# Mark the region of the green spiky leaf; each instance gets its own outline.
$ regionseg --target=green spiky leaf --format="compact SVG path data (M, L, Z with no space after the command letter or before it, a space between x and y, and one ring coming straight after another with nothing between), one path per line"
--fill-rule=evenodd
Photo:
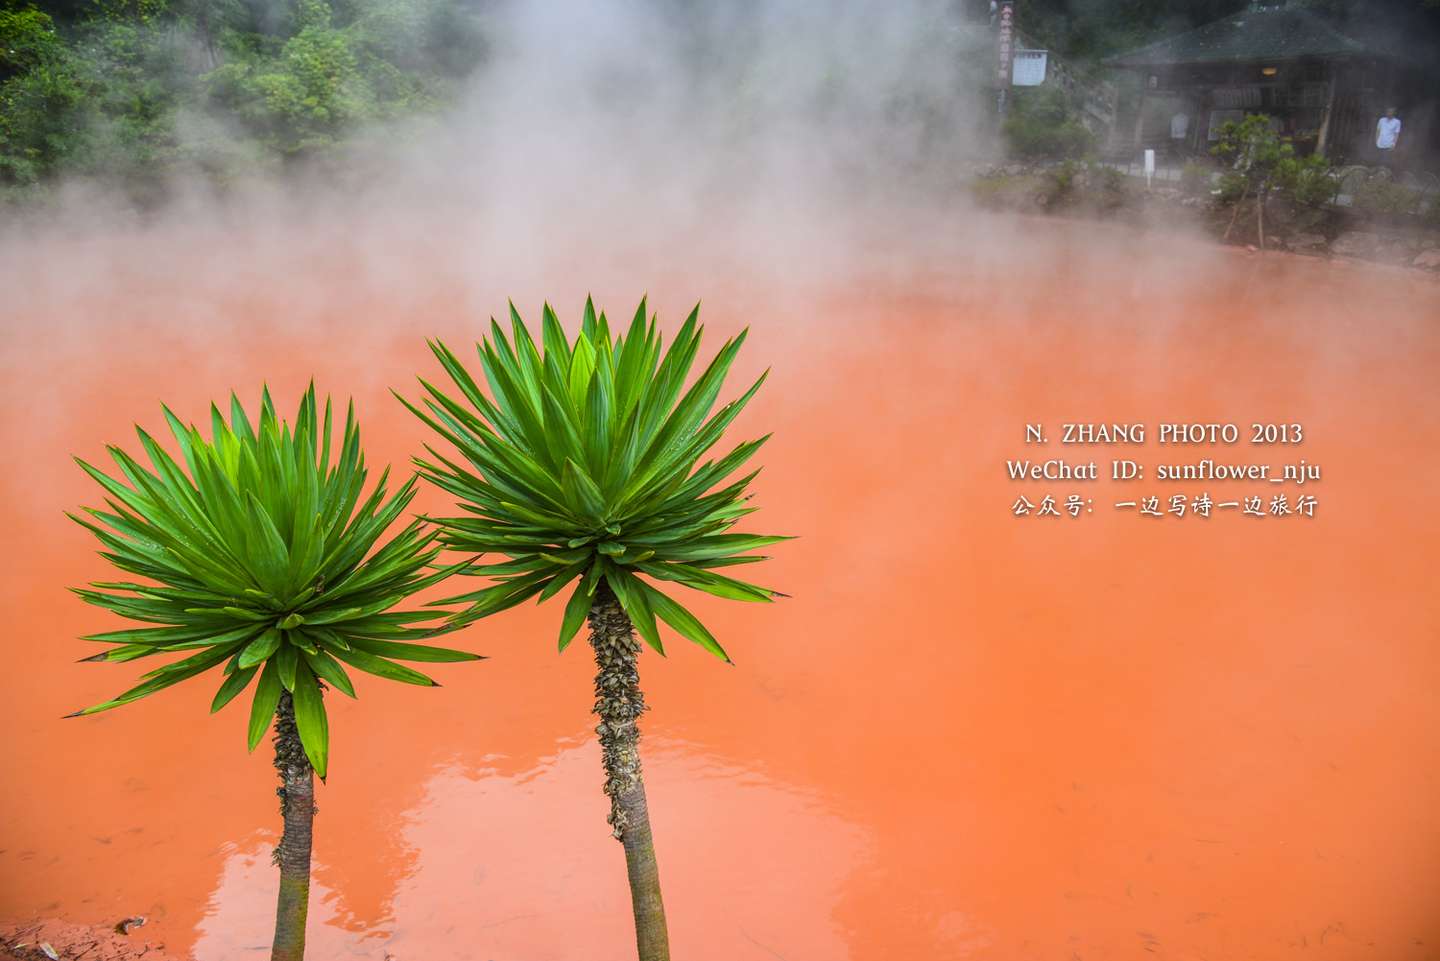
M98 538L108 561L137 580L97 583L74 592L82 599L144 625L89 635L86 639L116 646L88 660L121 662L186 650L189 655L144 674L141 684L80 714L116 708L223 665L223 678L210 706L216 712L254 685L247 739L252 751L268 731L283 690L293 692L300 733L312 765L324 777L329 751L328 723L320 693L320 681L354 697L354 689L340 661L355 656L371 674L412 683L434 683L422 675L384 660L387 656L436 661L472 660L476 655L420 643L452 627L440 622L450 611L405 607L406 599L466 566L436 566L441 547L435 530L423 520L397 524L416 493L413 477L390 494L387 471L366 491L368 474L352 407L341 431L334 431L329 401L320 413L313 386L303 396L293 424L278 418L268 391L263 392L258 416L252 418L233 394L227 417L212 404L209 437L163 408L180 456L173 456L145 431L136 429L147 464L116 447L107 448L116 468L111 474L81 460L80 465L105 491L105 506L71 516Z
M306 664L298 664L294 680L293 703L297 728L305 752L317 776L324 780L328 773L329 741L328 719L318 680Z
M561 651L575 638L600 589L616 597L645 642L664 653L657 620L724 660L730 660L712 633L667 590L677 584L724 598L770 601L779 593L717 574L708 569L764 559L750 552L786 538L738 533L732 528L754 509L746 505L754 473L732 479L768 438L742 443L719 457L713 450L765 380L763 374L736 399L720 405L720 395L746 335L731 339L696 372L702 331L696 307L665 349L643 299L624 335L613 336L608 322L587 299L578 334L570 340L547 303L537 343L512 305L508 333L492 320L489 337L477 345L478 370L472 372L442 342L429 345L456 389L451 394L422 379L425 397L401 401L458 453L416 459L420 475L457 499L465 516L439 518L441 543L467 555L495 555L492 560L466 565L465 572L490 578L488 586L450 600L469 605L453 619L457 625L504 610L538 594L541 602L563 592L567 599L558 637Z

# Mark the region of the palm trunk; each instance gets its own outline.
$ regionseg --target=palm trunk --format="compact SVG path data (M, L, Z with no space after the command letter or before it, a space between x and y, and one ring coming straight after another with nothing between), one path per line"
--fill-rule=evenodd
M290 692L282 692L276 714L275 765L283 785L278 791L285 828L272 858L280 871L280 884L271 961L302 961L304 954L312 843L312 828L315 811L312 769L299 738Z
M606 775L605 790L611 801L610 823L614 836L621 841L625 852L640 961L670 961L668 936L657 866L638 749L638 718L646 708L638 682L637 657L640 648L630 621L609 586L601 582L589 613L590 639L597 665L594 712L601 718L596 730L600 738Z

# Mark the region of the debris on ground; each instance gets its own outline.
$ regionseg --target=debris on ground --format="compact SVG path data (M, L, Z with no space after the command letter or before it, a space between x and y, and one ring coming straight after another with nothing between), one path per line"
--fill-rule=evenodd
M155 944L128 933L146 922L144 917L135 915L112 924L86 925L56 920L0 921L0 961L141 961L177 961L174 956L165 954L163 944Z

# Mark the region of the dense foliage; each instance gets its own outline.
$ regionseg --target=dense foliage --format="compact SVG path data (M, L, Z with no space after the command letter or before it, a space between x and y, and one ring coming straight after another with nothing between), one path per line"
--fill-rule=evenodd
M1002 128L1009 154L1020 159L1076 159L1082 157L1093 148L1096 138L1080 119L1078 111L1066 91L1056 86L1041 86L1028 89L1017 89Z
M89 0L37 6L26 0L0 0L0 187L28 186L62 173L114 180L142 197L172 173L192 170L222 181L240 172L323 152L340 143L362 123L429 110L480 60L484 50L477 12L464 0Z
M487 57L492 12L503 0L0 0L0 198L25 196L62 176L101 179L141 201L157 199L175 174L197 174L209 183L227 183L244 174L306 162L338 161L357 133L375 123L430 114L452 101L461 84ZM1103 72L1102 57L1238 12L1248 0L1016 0L1016 21L1025 40L1056 51L1081 78ZM706 34L708 6L696 0L645 0L681 29L676 36L705 36L716 48L691 50L687 60L709 80L724 83L738 113L770 94L768 71L741 72L743 83L728 76L756 31L774 29L767 4L740 4L722 33ZM1405 55L1417 63L1434 63L1433 45L1440 32L1440 0L1287 0L1316 10L1383 50L1403 41ZM1006 136L1020 156L1075 156L1082 153L1083 130L1070 109L1053 130L1044 118L1058 105L1037 103L1032 119L1015 118ZM970 115L964 90L942 103L911 103L898 90L893 111L910 111L903 121L922 130L942 160L958 117ZM989 0L963 0L932 21L910 24L933 46L959 22L984 23ZM1124 103L1139 92L1121 84ZM970 94L988 87L973 79Z
M1291 142L1276 132L1270 118L1263 114L1249 114L1241 121L1228 121L1220 127L1218 140L1212 151L1226 166L1219 185L1220 199L1239 201L1248 195L1256 197L1262 204L1273 191L1285 192L1296 202L1306 206L1322 206L1333 201L1339 188L1339 180L1324 156L1314 154L1298 158Z
M330 404L318 418L313 386L303 398L293 427L277 418L266 390L255 427L233 395L229 424L213 405L211 439L164 411L183 458L183 468L144 430L136 428L153 472L113 445L108 449L127 485L83 461L79 463L107 492L109 510L85 509L90 519L70 515L99 539L111 564L147 582L100 582L74 592L90 603L151 626L94 634L85 639L117 645L87 660L121 662L186 651L196 652L145 674L142 683L78 714L92 714L129 703L223 665L223 677L210 709L216 712L256 682L247 737L252 751L271 724L283 690L291 692L300 739L315 771L323 778L327 772L329 736L321 682L353 697L353 684L341 663L384 678L431 687L431 678L393 661L473 661L475 655L414 643L436 633L423 625L446 616L446 610L394 610L411 595L453 573L453 568L434 569L436 532L416 519L382 544L381 537L402 514L414 495L414 477L386 501L388 469L362 500L367 474L353 409L347 416L334 463Z
M645 642L664 653L656 618L721 658L730 659L711 632L659 584L678 584L725 598L766 602L777 592L718 573L718 569L765 560L750 553L786 538L731 532L736 522L753 512L746 489L758 470L729 481L769 437L741 443L723 456L700 463L764 382L764 374L741 396L710 413L745 334L728 341L686 390L703 332L695 309L666 350L642 300L626 333L612 337L607 318L587 301L579 334L570 342L548 304L544 309L539 347L512 306L510 337L492 320L490 338L476 346L489 397L450 349L437 342L431 348L460 393L457 398L422 380L428 412L406 401L408 407L457 449L468 467L431 450L431 459L418 461L422 476L457 497L467 516L437 519L446 545L469 554L499 555L501 559L475 564L467 572L493 579L494 584L451 601L470 603L459 624L500 611L538 595L541 602L574 583L560 627L558 644L563 651L585 620L600 582L608 584Z

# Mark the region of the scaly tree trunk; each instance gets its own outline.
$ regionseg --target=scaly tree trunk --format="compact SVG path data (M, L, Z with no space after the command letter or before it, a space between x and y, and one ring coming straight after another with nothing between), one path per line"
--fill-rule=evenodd
M284 831L272 858L280 871L280 884L271 961L302 961L304 954L312 843L312 828L315 811L312 768L304 752L296 724L291 693L283 690L276 714L274 765L283 783L276 793L281 797Z
M669 961L668 935L638 748L638 719L645 709L636 663L640 647L631 623L609 586L600 582L589 614L590 640L597 663L594 712L601 718L597 730L601 744L606 775L605 790L611 801L609 820L614 836L622 842L626 858L640 961Z

